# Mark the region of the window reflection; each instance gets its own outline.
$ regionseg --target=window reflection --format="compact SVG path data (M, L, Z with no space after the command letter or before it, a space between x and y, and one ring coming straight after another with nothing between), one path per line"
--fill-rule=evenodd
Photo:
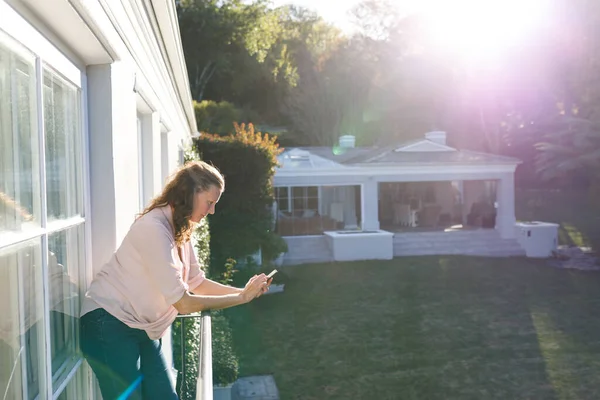
M41 244L39 239L19 246L0 250L0 359L2 363L0 370L0 393L7 393L6 398L16 399L21 398L22 387L26 386L27 391L22 398L33 399L38 395L43 383L44 348L43 341L44 317L42 296Z
M83 216L81 89L66 80L41 58L42 79L37 79L36 56L0 29L0 400L45 398L44 392L50 387L58 397L58 389L66 384L66 389L59 397L81 399L81 369L77 381L64 382L67 377L72 378L78 344L79 286L80 272L84 273L84 225L62 229L71 217ZM42 224L45 215L49 222L63 220L57 224ZM46 194L41 189L44 175L46 180ZM50 383L46 378L46 373L51 368L52 374ZM44 133L45 147L41 147L40 136ZM41 154L45 154L45 164L40 164ZM38 121L43 115L44 124L39 126ZM29 229L30 237L20 234Z
M82 199L80 153L81 149L80 140L80 127L79 90L52 71L45 68L43 89L44 101L44 120L46 148L46 177L48 220L67 218L82 214Z
M79 303L78 270L83 264L83 225L55 233L49 236L48 243L49 253L48 268L50 303L50 327L52 366L52 373L55 378L74 361L78 345L78 329Z
M43 380L44 362L44 349L42 332L44 328L43 286L42 281L43 275L40 239L18 247L13 246L0 251L0 359L3 367L0 373L0 392L13 394L5 398L20 398L22 387L27 388L23 398L32 399L38 395ZM78 343L79 290L78 279L78 270L83 263L83 224L76 227L54 233L48 237L48 265L47 272L49 292L49 315L53 380L58 383L74 364ZM28 218L27 214L21 209L24 218Z
M38 139L35 88L36 80L35 76L34 57L21 48L18 54L10 50L8 46L19 47L0 31L0 234L9 231L21 231L26 222L39 221L40 209ZM25 213L31 218L25 221L22 217Z

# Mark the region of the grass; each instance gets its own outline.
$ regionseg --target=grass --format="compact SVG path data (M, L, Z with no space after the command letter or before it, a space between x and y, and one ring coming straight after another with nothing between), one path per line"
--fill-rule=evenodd
M600 274L550 269L539 261L451 257L399 258L388 262L359 262L295 267L282 272L287 286L284 293L264 297L246 306L228 311L233 328L236 350L240 357L241 375L274 374L282 399L589 399L600 397Z

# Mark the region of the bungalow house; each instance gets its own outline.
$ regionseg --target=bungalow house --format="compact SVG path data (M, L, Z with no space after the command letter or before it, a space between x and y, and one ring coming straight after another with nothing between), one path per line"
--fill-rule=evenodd
M276 230L288 243L289 251L284 257L285 264L350 259L389 258L395 256L429 254L465 254L499 256L523 255L523 250L515 238L514 172L520 161L513 158L453 148L446 144L446 132L429 132L421 139L395 146L362 148L355 147L353 136L342 136L338 145L333 148L315 147L286 149L279 157L280 165L274 177Z
M170 0L107 1L103 0L0 0L0 397L4 399L100 399L93 377L78 351L78 318L81 298L96 272L111 255L128 230L136 215L162 187L166 178L182 160L182 148L197 131L174 2ZM211 377L203 380L212 390ZM168 335L162 345L170 347Z

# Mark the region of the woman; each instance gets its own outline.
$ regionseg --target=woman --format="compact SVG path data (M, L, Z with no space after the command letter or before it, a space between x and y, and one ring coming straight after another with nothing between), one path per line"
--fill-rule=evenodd
M264 274L252 277L243 289L222 285L206 278L197 261L190 238L194 228L207 214L213 214L224 188L224 178L217 169L203 162L190 162L177 172L158 197L154 199L133 224L118 249L93 280L84 300L81 315L81 349L98 379L103 398L107 400L115 399L128 390L135 389L131 398L156 399L178 399L161 347L161 338L179 313L186 314L209 309L221 309L249 302L266 291L269 283Z

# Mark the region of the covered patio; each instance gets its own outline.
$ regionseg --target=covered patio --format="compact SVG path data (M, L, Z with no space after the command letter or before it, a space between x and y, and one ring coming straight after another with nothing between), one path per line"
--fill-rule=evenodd
M520 161L513 158L458 149L447 146L445 132L430 132L423 139L397 146L362 148L354 147L353 137L341 137L339 147L331 148L318 147L289 149L279 156L280 165L274 177L276 203L274 209L276 218L275 231L285 238L323 235L327 232L362 231L385 231L406 234L430 231L441 232L496 230L489 239L508 240L515 238L514 173Z
M316 235L331 230L375 230L384 229L405 231L409 228L431 228L438 230L456 225L497 229L503 238L514 238L514 172L520 161L512 158L457 149L446 145L445 132L431 132L424 139L399 146L380 148L355 148L352 142L341 140L339 148L293 148L279 156L280 166L275 175L277 231L283 236Z

